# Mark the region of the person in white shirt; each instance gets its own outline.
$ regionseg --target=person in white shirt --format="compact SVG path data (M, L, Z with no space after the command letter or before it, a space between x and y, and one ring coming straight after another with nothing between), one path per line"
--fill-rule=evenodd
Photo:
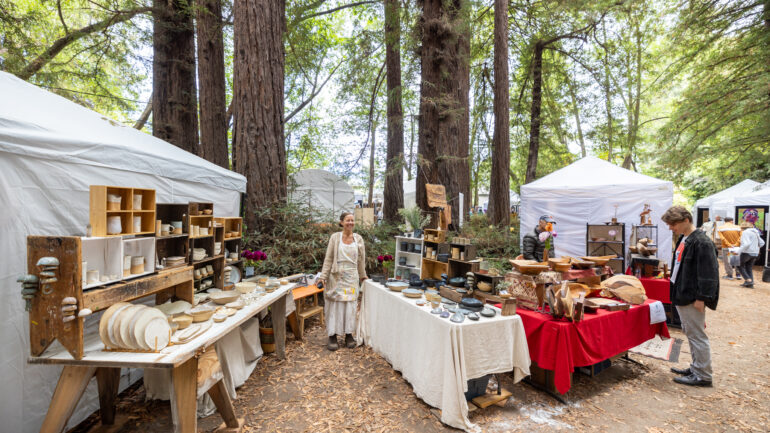
M737 267L745 282L741 286L749 288L753 288L754 281L753 276L753 265L759 254L760 248L765 244L761 237L761 233L751 223L744 221L741 225L742 230L740 246L732 249L732 253L740 254L740 265Z

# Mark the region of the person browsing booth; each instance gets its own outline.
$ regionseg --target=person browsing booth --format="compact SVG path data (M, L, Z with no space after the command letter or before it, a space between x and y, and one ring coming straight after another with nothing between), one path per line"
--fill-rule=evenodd
M555 258L553 235L553 226L556 222L552 215L544 215L539 218L538 226L534 228L531 232L524 236L523 240L522 253L523 258L527 260L535 260L539 262L543 261L545 247L549 238L551 240L548 252L548 257ZM548 232L548 236L543 234Z

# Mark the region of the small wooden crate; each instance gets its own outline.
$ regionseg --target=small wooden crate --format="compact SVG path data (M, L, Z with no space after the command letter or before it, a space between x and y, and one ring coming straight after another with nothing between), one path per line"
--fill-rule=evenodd
M424 240L429 242L440 243L444 243L446 240L446 230L430 229L424 229Z
M224 229L224 239L228 240L233 239L240 239L242 236L242 218L238 217L215 217L214 220L215 223L221 224Z
M448 263L441 262L433 259L423 258L421 266L421 272L420 279L432 278L441 280L441 273L448 273Z
M449 249L451 254L457 247L458 252L463 254L458 256L455 260L459 260L470 261L476 259L476 246L471 244L456 243L452 242L449 245ZM459 257L464 257L462 259Z
M465 277L468 272L474 272L474 273L479 271L480 262L476 261L464 261L449 259L448 262L448 274L449 278L456 277Z
M89 220L93 236L101 237L108 236L155 234L156 213L155 206L155 190L138 188L97 185L91 185L89 196ZM118 234L107 234L107 225L108 217L120 216L122 232ZM108 194L120 195L121 199L120 210L108 210ZM134 208L133 201L135 194L141 194L142 198L139 210ZM133 223L134 217L140 217L140 231L135 231Z

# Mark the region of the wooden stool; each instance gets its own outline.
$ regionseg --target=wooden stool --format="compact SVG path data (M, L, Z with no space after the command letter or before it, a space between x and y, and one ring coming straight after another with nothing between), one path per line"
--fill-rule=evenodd
M298 287L293 290L293 295L296 306L296 313L298 321L298 328L295 337L300 341L304 332L304 323L307 318L320 314L321 324L325 325L324 312L324 307L318 304L318 294L323 293L323 289L319 289L315 284L303 287ZM304 306L307 297L309 297L312 296L312 302L310 306Z

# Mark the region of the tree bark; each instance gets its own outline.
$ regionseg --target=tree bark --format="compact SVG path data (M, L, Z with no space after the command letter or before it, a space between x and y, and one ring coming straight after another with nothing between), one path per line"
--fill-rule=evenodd
M369 165L368 193L368 200L365 206L373 206L373 194L375 171L375 164L376 142L376 133L377 123L376 119L371 122L371 143Z
M227 135L225 74L223 36L222 29L222 8L220 0L199 0L197 6L197 21L198 75L200 82L199 90L200 96L200 141L201 157L224 168L229 168L229 161Z
M245 202L245 223L254 228L256 220L255 210L260 207L270 206L285 201L287 193L287 174L283 124L284 104L284 75L285 61L283 39L285 28L285 0L234 0L234 129L234 169L247 177L247 190Z
M571 99L571 110L575 119L577 128L578 138L579 143L581 150L581 156L584 157L587 155L585 143L583 134L582 130L580 114L574 83L570 77L566 77L567 79L567 84Z
M542 57L544 47L542 41L537 41L534 48L533 61L533 80L531 110L529 152L526 171L525 183L530 183L536 179L536 174L540 140L540 118L542 94Z
M421 61L421 85L420 118L416 196L418 206L429 211L425 184L444 184L451 209L453 223L458 221L460 204L458 198L460 193L464 193L464 210L467 211L470 195L470 185L468 165L468 132L469 49L469 29L464 0L422 0L423 11L419 23L422 34Z
M394 224L402 220L397 210L404 207L403 192L403 177L404 157L403 153L404 141L403 115L401 91L400 32L400 7L399 0L385 0L385 24L387 107L387 142L386 165L383 205L383 219Z
M495 0L494 9L494 87L493 102L495 123L493 135L492 164L488 210L488 217L491 224L502 226L510 225L510 185L509 170L510 166L509 111L508 50L508 0Z
M152 94L149 100L139 119L138 118L133 127L134 128L139 130L143 129L152 112Z
M605 48L603 59L605 79L604 80L605 108L607 113L608 141L608 154L607 158L608 162L612 162L613 144L613 127L612 106L610 80L609 52L606 48L607 41L606 32L606 24L603 24L603 43Z
M154 0L153 71L153 126L153 135L199 156L195 61L195 46L192 11L187 2L182 0L175 0L168 2L164 0Z

